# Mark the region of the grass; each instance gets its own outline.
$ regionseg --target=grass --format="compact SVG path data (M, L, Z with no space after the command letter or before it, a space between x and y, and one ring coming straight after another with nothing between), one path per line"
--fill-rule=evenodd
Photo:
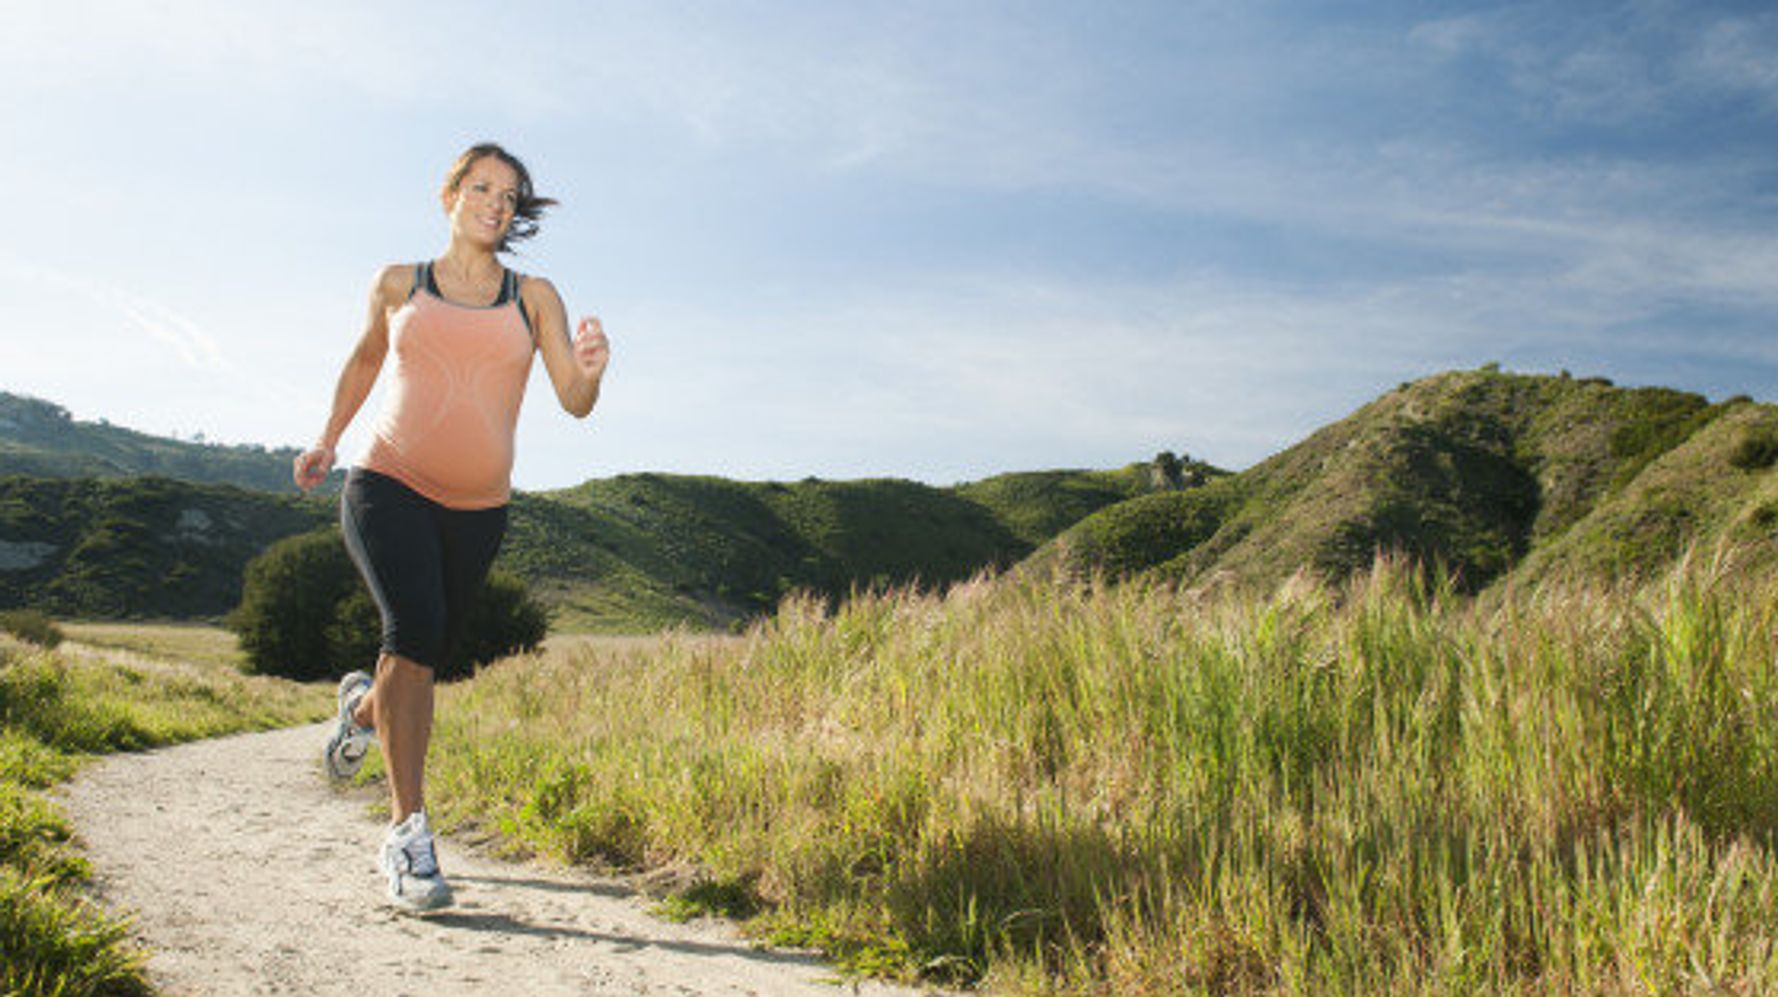
M695 869L670 912L739 912L763 939L822 948L850 969L1028 994L1762 994L1778 986L1778 754L1775 583L1694 559L1651 586L1507 588L1472 599L1397 561L1336 587L1297 578L1264 598L1151 585L1079 585L1022 577L962 586L944 597L902 591L860 596L829 612L822 600L793 600L737 641L669 637L657 646L585 643L503 663L444 693L430 785L440 819L498 834L513 848L614 867Z
M87 865L70 847L71 828L41 790L71 775L85 760L104 752L139 749L249 729L259 729L318 719L328 713L330 690L238 674L222 632L200 627L73 624L62 624L70 639L51 651L0 634L0 993L11 995L130 995L150 993L138 952L127 940L127 925L100 911L81 896Z
M71 621L59 625L72 640L95 647L137 652L150 657L239 670L245 660L234 634L227 629L206 624L175 621L155 622Z

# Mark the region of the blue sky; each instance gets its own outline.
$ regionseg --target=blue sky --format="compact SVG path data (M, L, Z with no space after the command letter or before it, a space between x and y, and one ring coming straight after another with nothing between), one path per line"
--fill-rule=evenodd
M13 223L0 230L0 388L50 398L82 417L208 440L298 446L316 435L378 266L442 251L446 230L434 191L460 148L492 137L528 161L541 191L563 201L515 265L553 278L573 312L601 315L615 356L599 411L584 425L560 413L539 373L522 417L516 484L538 489L639 469L760 478L900 476L944 484L1016 469L1118 466L1167 448L1240 469L1408 378L1486 363L1774 400L1778 384L1778 14L1767 4L1674 3L602 3L7 2L0 39L0 177ZM344 450L362 446L365 411Z

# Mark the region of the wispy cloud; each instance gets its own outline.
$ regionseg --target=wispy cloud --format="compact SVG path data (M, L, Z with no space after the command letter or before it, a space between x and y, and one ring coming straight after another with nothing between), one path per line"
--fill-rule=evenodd
M442 1L422 8L323 0L300 4L243 4L217 0L174 0L150 5L114 0L67 4L49 0L17 0L7 5L5 32L0 32L0 81L15 92L143 84L187 86L228 99L267 93L322 95L332 92L385 103L452 105L462 110L528 106L536 112L563 111L535 61L512 57L537 34L507 12ZM455 53L461 59L440 59L440 53ZM478 59L486 71L472 71Z
M196 322L162 303L145 296L86 277L33 263L0 257L0 265L10 277L39 292L59 290L79 297L124 318L129 326L171 351L186 368L209 372L240 374L240 368L226 356L215 337Z
M1705 86L1719 87L1726 91L1751 95L1762 102L1767 112L1778 112L1778 14L1767 14L1727 18L1706 25L1684 52L1684 68Z
M1415 23L1425 5L1251 5L1178 1L1114 5L892 3L544 4L492 11L474 3L242 5L217 0L20 2L0 41L0 125L26 120L48 137L0 170L17 188L55 187L55 149L78 148L80 183L18 227L60 240L42 256L85 283L61 283L132 357L251 384L236 368L299 370L315 413L339 361L312 344L359 319L325 297L344 283L341 244L406 247L434 236L431 155L465 127L523 136L547 189L567 201L538 256L576 301L596 292L631 314L609 317L619 351L598 448L623 466L804 470L947 474L1060 460L1102 462L1169 445L1235 464L1257 458L1409 375L1492 360L1635 379L1695 361L1721 383L1769 396L1778 361L1765 317L1778 311L1778 206L1767 148L1778 105L1778 16L1703 2L1440 5L1457 15ZM202 120L231 146L183 144L192 94L216 94L227 107ZM113 124L153 147L114 172L100 154ZM570 467L585 459L585 438L533 402ZM179 299L193 272L215 272L228 289ZM119 94L141 121L81 118ZM336 133L371 137L364 147L324 148ZM257 316L267 293L288 295L276 317ZM22 94L46 96L29 118Z
M1677 3L1672 0L1641 0L1578 10L1547 4L1517 4L1426 21L1409 30L1408 39L1449 59L1473 59L1496 70L1517 92L1519 113L1527 119L1548 118L1589 126L1642 126L1654 119L1682 115L1697 101L1750 95L1778 109L1778 14L1724 11L1714 4Z

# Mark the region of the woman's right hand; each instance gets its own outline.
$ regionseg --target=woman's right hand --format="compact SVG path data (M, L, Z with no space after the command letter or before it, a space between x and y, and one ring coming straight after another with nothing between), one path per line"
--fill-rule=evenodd
M295 458L293 468L293 476L296 486L306 493L324 481L335 461L335 452L332 447L316 444Z

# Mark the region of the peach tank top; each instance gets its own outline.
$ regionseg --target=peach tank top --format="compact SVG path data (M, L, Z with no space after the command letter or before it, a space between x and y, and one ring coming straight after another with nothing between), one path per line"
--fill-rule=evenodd
M435 502L457 510L499 507L509 500L516 422L529 374L534 342L518 295L518 276L508 270L497 302L485 307L456 304L439 295L428 264L419 264L408 301L391 316L389 329L393 374L380 416L359 466L396 479Z

